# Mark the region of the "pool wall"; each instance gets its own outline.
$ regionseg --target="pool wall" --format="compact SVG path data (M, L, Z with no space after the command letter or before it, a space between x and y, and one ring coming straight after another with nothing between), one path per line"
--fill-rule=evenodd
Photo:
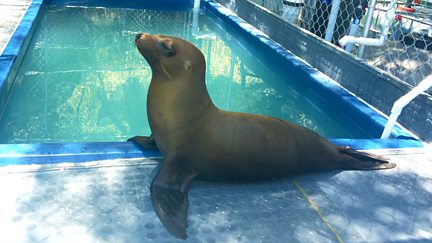
M290 51L295 55L301 58L327 75L381 111L388 115L394 102L403 95L411 90L412 86L393 76L367 64L362 60L330 43L315 36L311 33L300 28L285 21L279 16L273 13L259 5L248 0L214 0L233 11L233 13L258 29ZM405 107L398 121L403 125L416 134L422 139L432 141L432 96L424 93L420 95Z
M0 57L0 116L2 115L7 99L15 78L32 37L37 24L39 15L43 0L33 0L27 11L23 17L19 25L10 39L6 47Z
M371 134L377 135L381 132L386 121L385 117L378 112L359 100L353 95L330 79L268 38L267 36L239 18L230 11L219 4L212 1L207 1L202 5L209 11L221 19L227 24L247 38L262 51L274 58L277 65L282 65L300 77L304 77L312 89L323 97L337 104L339 108L345 111L345 115L352 118L356 122L360 121L363 128ZM104 143L70 143L48 144L0 144L0 165L33 164L60 163L72 163L121 158L144 158L161 156L157 151L141 151L137 146L130 142L108 142ZM0 59L0 91L0 108L3 109L15 77L27 48L38 20L38 14L42 6L43 0L37 0L32 3ZM357 149L398 148L413 147L423 147L422 143L418 141L408 132L397 125L392 133L392 137L400 139L331 139L332 142L338 145L349 145ZM46 0L51 3L66 3L70 1ZM99 1L81 1L94 3Z
M122 8L130 8L137 9L141 8L152 9L173 10L177 10L191 8L193 7L193 0L121 0L123 1L115 0L45 0L47 4L63 5L68 6L78 6L99 7Z

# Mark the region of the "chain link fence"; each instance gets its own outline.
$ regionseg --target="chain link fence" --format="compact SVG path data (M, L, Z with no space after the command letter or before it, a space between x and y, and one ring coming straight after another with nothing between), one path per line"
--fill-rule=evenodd
M350 1L332 0L251 0L281 17L286 21L296 25L332 43L361 58L371 65L379 68L414 86L418 84L426 77L432 73L432 0L410 0L403 2L392 0L379 1L375 0L354 0ZM341 41L344 36L353 36L345 39L355 37L367 37L363 45L359 43L345 43L341 46Z

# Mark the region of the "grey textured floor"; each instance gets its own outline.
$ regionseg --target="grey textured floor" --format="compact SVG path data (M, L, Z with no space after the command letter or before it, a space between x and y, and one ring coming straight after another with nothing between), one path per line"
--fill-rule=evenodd
M189 215L188 242L379 242L432 241L432 158L430 147L423 150L377 151L390 157L397 165L395 169L384 171L351 171L318 173L271 182L244 184L227 184L196 181L191 185ZM149 197L149 185L153 177L152 172L157 165L155 161L136 159L107 161L97 166L14 166L0 167L0 226L3 242L172 242L177 240L169 235L157 218L152 208Z
M0 0L0 54L2 53L8 42L13 33L20 22L32 0Z
M2 238L10 242L77 242L140 242L149 241L160 242L177 240L168 234L155 215L149 199L149 187L155 165L142 165L140 160L135 160L136 165L93 168L84 169L48 170L41 169L31 172L17 172L0 174L0 224L3 231ZM190 191L189 230L189 242L241 242L262 241L269 242L282 241L286 242L305 241L334 241L334 237L325 224L307 202L289 179L276 182L249 184L220 184L201 182L194 183Z

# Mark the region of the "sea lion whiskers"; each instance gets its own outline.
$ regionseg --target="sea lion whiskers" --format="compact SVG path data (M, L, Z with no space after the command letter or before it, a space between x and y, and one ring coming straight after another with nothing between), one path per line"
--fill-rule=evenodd
M171 76L166 69L164 65L160 62L157 63L160 65L158 65L162 70L165 75L171 80L173 78Z
M152 48L154 45L151 39L141 39L141 46L142 47L138 48L141 53L145 58L148 61L149 65L155 67L159 72L163 73L170 79L172 79L171 75L168 72L165 67L163 63L162 64L153 52L152 53Z

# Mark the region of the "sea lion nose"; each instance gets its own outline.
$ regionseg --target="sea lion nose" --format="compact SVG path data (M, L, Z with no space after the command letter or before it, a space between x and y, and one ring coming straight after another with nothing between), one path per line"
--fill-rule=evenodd
M135 42L139 40L138 39L144 34L142 33L138 33L135 38Z

